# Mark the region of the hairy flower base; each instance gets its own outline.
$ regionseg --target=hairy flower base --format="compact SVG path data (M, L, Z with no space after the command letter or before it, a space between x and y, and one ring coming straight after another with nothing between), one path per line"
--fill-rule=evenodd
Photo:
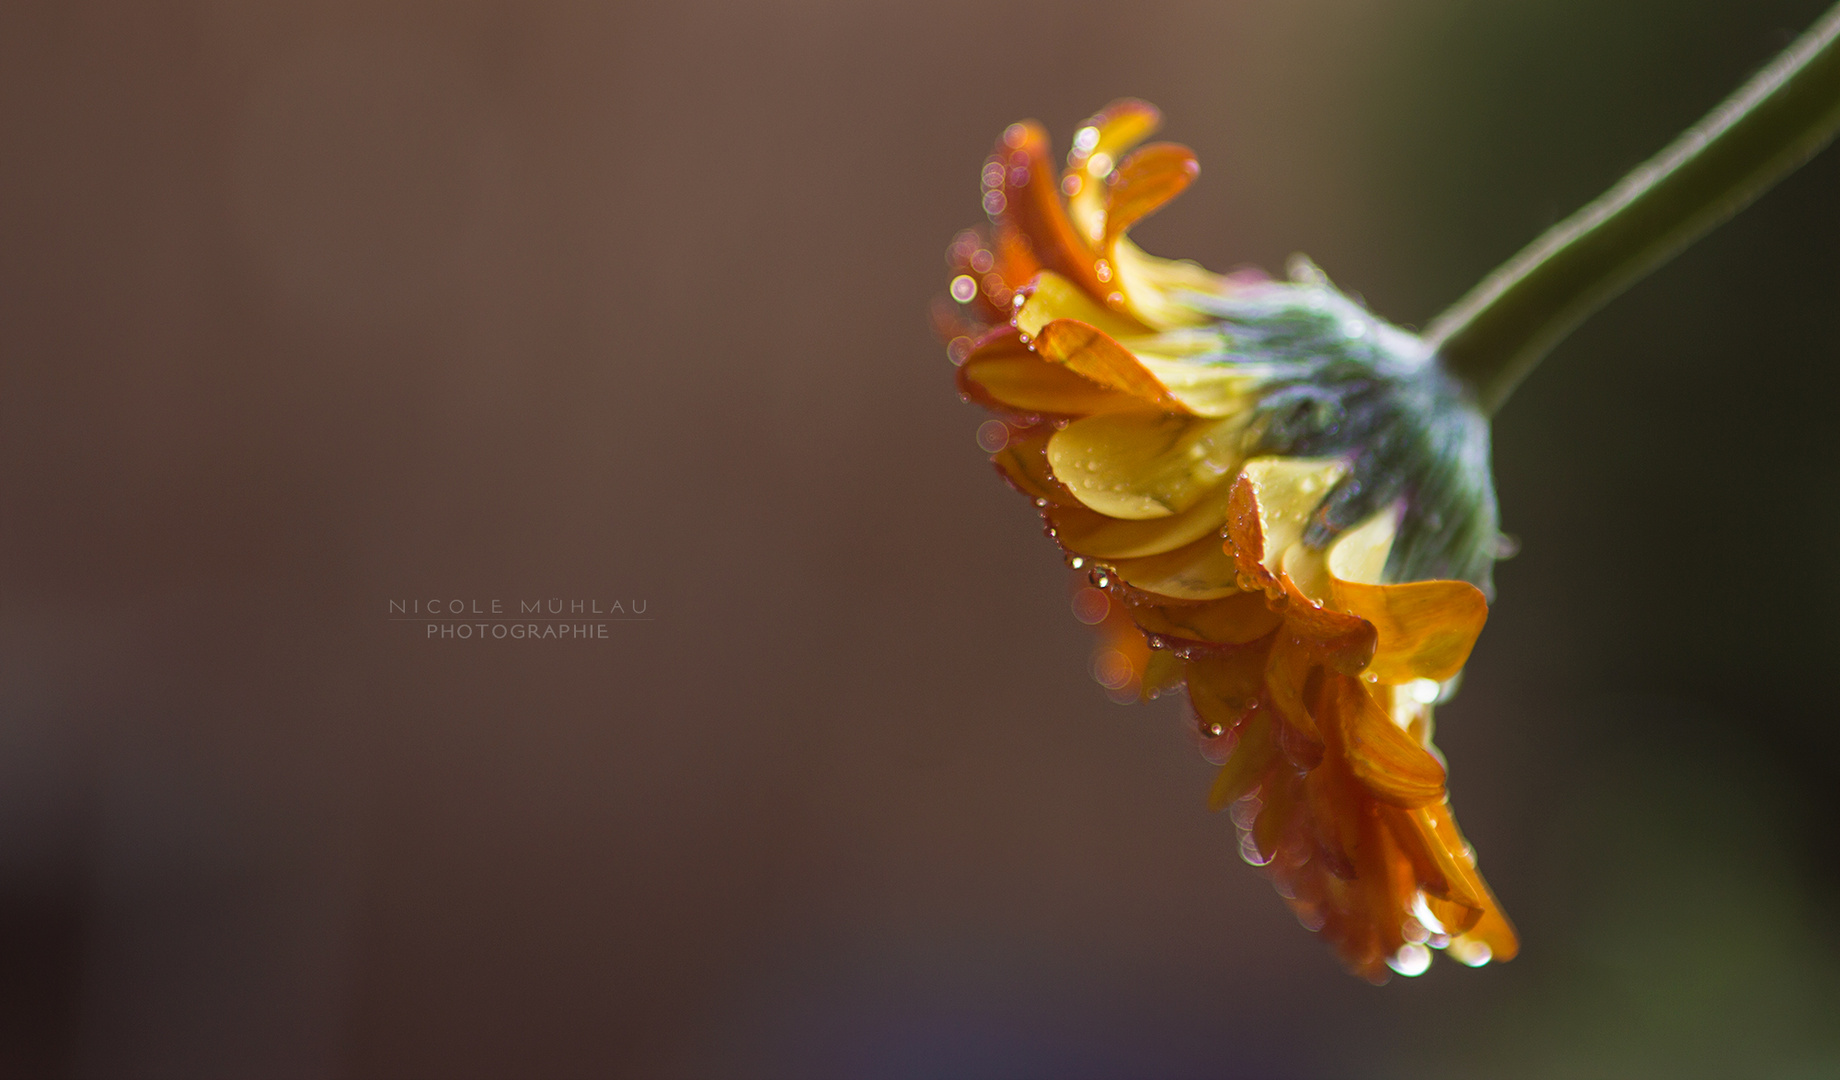
M1264 867L1301 922L1329 940L1352 970L1372 980L1424 971L1435 947L1471 964L1512 957L1518 947L1449 812L1443 763L1431 745L1431 703L1456 679L1484 622L1495 508L1486 470L1487 430L1453 401L1411 336L1372 317L1307 268L1297 283L1217 274L1143 254L1124 234L1198 175L1192 152L1164 143L1125 153L1157 125L1155 110L1131 100L1114 104L1078 131L1066 172L1056 179L1037 125L1012 125L982 172L990 229L962 233L950 250L955 308L940 313L963 394L1005 418L993 463L1037 508L1070 565L1090 575L1074 611L1102 631L1093 674L1116 697L1148 697L1186 687L1204 756L1222 764L1209 805L1232 810L1246 860ZM1435 579L1441 569L1475 581Z

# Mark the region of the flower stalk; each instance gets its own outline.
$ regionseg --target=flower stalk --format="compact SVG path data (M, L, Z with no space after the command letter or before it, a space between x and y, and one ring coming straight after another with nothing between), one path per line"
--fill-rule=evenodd
M1592 313L1744 207L1823 148L1840 129L1840 7L1836 6L1744 86L1660 153L1629 174L1605 194L1553 228L1490 275L1429 326L1423 337L1451 375L1470 389L1480 410L1491 416L1546 353Z

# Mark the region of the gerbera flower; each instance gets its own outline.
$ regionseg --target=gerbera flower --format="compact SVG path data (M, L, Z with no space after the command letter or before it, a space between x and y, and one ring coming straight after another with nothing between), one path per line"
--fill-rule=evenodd
M1149 104L1120 100L1078 128L1064 172L1051 167L1045 133L1033 122L1008 127L981 172L988 226L962 232L950 247L951 298L935 310L964 394L1000 415L979 431L999 470L1042 511L1047 530L1088 583L1075 594L1075 615L1102 630L1093 674L1116 697L1139 698L1186 687L1203 753L1221 765L1209 805L1232 810L1245 859L1265 869L1301 921L1329 939L1352 970L1375 981L1425 970L1436 947L1471 965L1515 955L1517 938L1479 875L1446 800L1444 761L1432 744L1432 706L1450 695L1485 619L1498 544L1487 418L1548 350L1585 317L1808 160L1840 131L1840 5L1704 119L1604 195L1532 243L1416 336L1376 318L1301 259L1284 283L1256 274L1222 275L1143 253L1126 234L1199 175L1194 153L1173 143L1136 147L1160 121Z
M1485 617L1496 534L1486 423L1413 336L1377 319L1303 262L1284 283L1253 275L1222 276L1143 253L1125 234L1199 175L1193 152L1171 143L1134 148L1158 125L1154 108L1122 100L1079 128L1064 173L1050 166L1046 135L1033 123L1007 128L982 173L989 228L964 232L953 244L951 346L962 392L1003 417L980 434L1000 471L1038 506L1070 565L1088 575L1075 614L1105 628L1093 672L1115 695L1147 696L1186 686L1204 754L1223 763L1209 805L1232 810L1246 860L1264 867L1301 921L1330 940L1352 970L1373 980L1424 970L1435 947L1473 965L1514 955L1517 939L1479 875L1447 805L1443 762L1430 743L1432 705L1453 686Z

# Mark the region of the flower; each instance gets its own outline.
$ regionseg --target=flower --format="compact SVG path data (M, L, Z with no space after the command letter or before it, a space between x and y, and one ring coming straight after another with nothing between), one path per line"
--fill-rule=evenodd
M1009 126L982 170L987 227L962 232L949 249L952 299L936 310L963 394L1003 418L980 436L1000 472L1041 510L1048 533L1089 584L1075 597L1076 615L1103 630L1094 675L1117 696L1143 699L1186 686L1203 755L1222 765L1208 803L1232 810L1245 859L1264 868L1301 922L1329 940L1352 971L1374 981L1423 971L1438 948L1471 965L1514 956L1518 944L1450 814L1443 759L1431 742L1433 705L1451 693L1486 617L1498 534L1485 420L1415 336L1375 317L1302 260L1285 282L1246 272L1225 276L1144 253L1127 231L1191 183L1200 172L1193 152L1176 144L1138 145L1160 122L1154 107L1131 99L1111 104L1077 131L1064 173L1051 168L1046 134L1033 122Z

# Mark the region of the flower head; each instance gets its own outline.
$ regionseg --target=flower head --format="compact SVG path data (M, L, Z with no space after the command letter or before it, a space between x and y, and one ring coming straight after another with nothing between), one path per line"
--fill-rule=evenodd
M1448 809L1443 760L1431 743L1433 703L1451 692L1485 619L1497 538L1486 421L1415 336L1375 317L1302 260L1286 282L1246 273L1225 276L1142 252L1126 233L1200 174L1193 152L1171 143L1138 146L1160 120L1150 105L1128 100L1112 104L1077 130L1065 172L1052 169L1045 133L1031 122L1008 127L982 170L987 227L962 232L950 248L952 299L940 313L962 393L1003 417L986 442L1001 473L1040 508L1049 532L1105 605L1077 597L1076 613L1105 630L1094 673L1114 693L1146 697L1186 686L1204 755L1222 764L1209 805L1232 809L1246 859L1265 868L1302 923L1326 936L1353 971L1379 982L1392 970L1418 974L1438 947L1471 964L1513 956L1516 943Z

